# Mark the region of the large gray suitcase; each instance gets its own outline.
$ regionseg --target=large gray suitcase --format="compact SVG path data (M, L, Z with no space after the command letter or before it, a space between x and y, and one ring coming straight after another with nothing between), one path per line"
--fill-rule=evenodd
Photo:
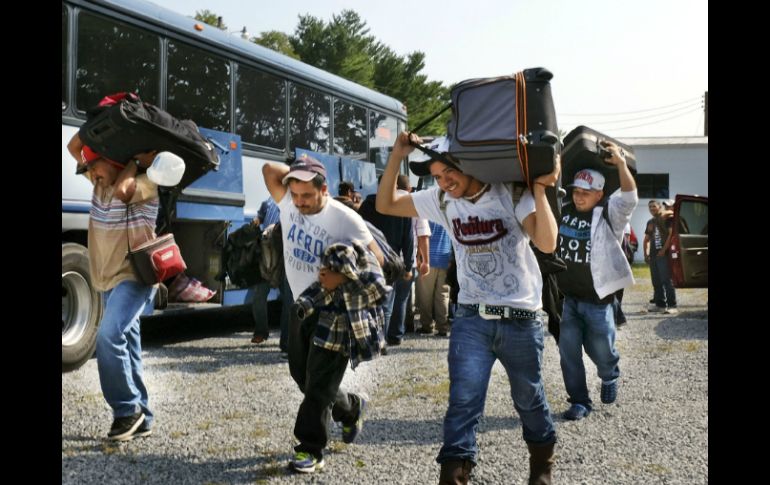
M556 155L559 149L558 130L550 86L552 73L544 68L531 68L516 74L491 78L470 79L457 84L452 90L452 116L447 127L447 135L450 141L449 153L457 160L462 171L484 182L503 182L532 180L553 170Z

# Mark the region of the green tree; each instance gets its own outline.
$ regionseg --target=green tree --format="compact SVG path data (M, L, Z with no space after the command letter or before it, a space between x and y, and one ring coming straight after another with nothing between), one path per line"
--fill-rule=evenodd
M401 100L407 107L410 124L419 123L437 111L449 101L448 88L438 81L428 81L427 76L423 74L425 54L417 51L401 57L369 34L369 30L366 24L354 10L344 10L338 15L334 15L329 23L310 15L300 16L298 25L289 40L294 50L302 61ZM448 111L420 131L424 134L443 134L449 115Z
M260 35L252 39L253 42L260 45L295 59L299 59L300 57L294 50L287 34L276 30L261 32Z
M331 22L327 23L310 15L299 16L299 23L293 35L289 37L292 46L302 61L368 87L372 87L374 66L370 56L372 47L376 41L369 33L365 23L355 11L345 9L338 15L333 15Z
M207 24L218 28L222 30L227 30L227 26L216 13L207 9L196 11L194 18L196 20L201 21Z
M449 102L449 90L440 81L428 81L427 76L421 73L424 67L425 54L419 51L408 54L406 58L397 55L389 48L379 44L375 57L375 83L374 88L379 91L402 101L407 107L410 127L415 127L439 110ZM445 133L450 114L448 110L419 131L424 135L440 135Z

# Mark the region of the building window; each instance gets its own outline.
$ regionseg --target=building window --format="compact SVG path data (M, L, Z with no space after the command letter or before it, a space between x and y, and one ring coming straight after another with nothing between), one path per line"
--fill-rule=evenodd
M355 159L366 159L367 155L367 130L366 109L362 107L358 106L336 99L334 102L334 138L333 153Z
M370 153L369 161L375 163L376 170L378 174L384 171L390 153L398 135L397 128L397 120L393 117L373 111L370 111L370 123L369 127L370 131L369 149Z
M669 198L669 174L636 174L636 180L639 198L664 199Z
M197 48L180 43L169 42L168 47L167 112L180 119L190 119L201 127L223 131L230 131L230 63L224 59L207 53Z
M144 101L156 104L158 99L159 73L159 41L157 36L127 25L81 11L79 17L76 80L76 100L78 110L83 111L93 107L106 95L126 91L137 93Z
M236 132L242 136L243 141L267 147L284 150L286 142L285 138L286 102L286 82L278 77L244 66L239 66L236 75L237 88L236 121Z
M331 106L331 96L322 93L292 84L290 90L290 149L301 148L307 149L321 153L329 153L329 141Z

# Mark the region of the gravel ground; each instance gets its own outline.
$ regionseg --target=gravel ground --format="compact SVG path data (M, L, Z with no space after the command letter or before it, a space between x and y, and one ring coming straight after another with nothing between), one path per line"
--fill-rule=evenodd
M95 358L77 371L62 375L62 484L144 483L177 484L316 483L320 484L437 483L438 466L434 461L440 447L448 390L446 354L448 339L411 334L387 356L360 365L355 372L348 371L343 385L352 390L367 392L372 397L366 426L354 445L342 444L339 428L333 429L324 469L316 474L296 475L285 468L292 454L294 417L302 396L289 376L287 363L279 357L276 330L267 343L257 347L249 343L251 333L242 325L225 332L211 324L208 330L174 340L146 338L144 352L145 377L156 419L153 435L118 445L105 440L112 414L101 395ZM680 315L647 314L646 309L652 286L639 277L640 282L625 293L624 308L629 322L619 330L617 345L621 355L621 378L617 402L606 406L598 400L600 382L593 364L585 357L595 410L588 418L574 423L560 418L568 406L560 371L558 350L552 337L545 340L544 373L547 396L556 422L558 438L554 482L565 484L695 484L708 482L708 290L678 290ZM494 366L484 416L478 430L479 464L473 471L472 482L482 484L526 483L528 468L527 452L502 366Z

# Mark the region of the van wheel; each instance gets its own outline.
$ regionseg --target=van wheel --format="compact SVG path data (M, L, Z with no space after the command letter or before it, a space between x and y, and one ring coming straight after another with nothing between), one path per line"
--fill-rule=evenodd
M79 244L71 243L64 243L62 249L62 373L75 370L82 366L94 353L96 342L96 337L103 310L102 295L92 287L90 278L88 252L87 248Z

